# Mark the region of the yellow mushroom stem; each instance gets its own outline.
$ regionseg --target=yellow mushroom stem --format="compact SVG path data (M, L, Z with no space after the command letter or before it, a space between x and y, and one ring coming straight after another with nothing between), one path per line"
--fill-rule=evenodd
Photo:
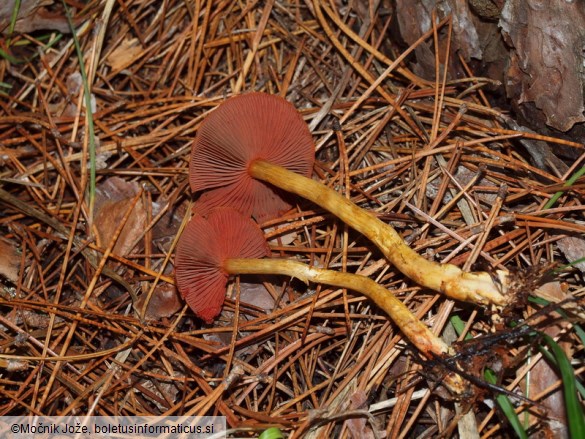
M266 182L307 199L327 210L372 241L395 267L408 277L420 285L441 293L458 300L486 305L488 304L503 305L507 303L506 293L508 282L508 272L501 270L496 271L493 276L486 272L466 272L452 264L443 264L427 260L410 248L393 228L331 189L316 181L260 159L251 162L249 172L252 177Z
M233 275L240 274L279 274L296 278L306 283L310 282L350 289L358 292L369 298L389 316L413 345L425 356L430 360L454 354L452 349L440 338L434 334L398 299L389 291L372 280L364 276L311 267L307 265L296 261L279 259L239 259L235 258L224 260L223 267L226 272ZM442 383L454 394L460 395L464 393L467 387L464 380L457 374L450 372L443 379Z

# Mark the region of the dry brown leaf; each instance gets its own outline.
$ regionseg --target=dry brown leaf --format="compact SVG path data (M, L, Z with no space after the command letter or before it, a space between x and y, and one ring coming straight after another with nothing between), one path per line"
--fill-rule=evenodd
M138 39L136 37L131 39L126 39L109 54L106 59L106 63L112 68L112 74L119 72L135 62L142 53L142 48Z
M276 235L271 239L269 239L269 243L275 245L282 245L284 246L292 244L298 236L296 232L280 234L275 234L278 232L278 228L274 227L269 227L264 230L267 235Z
M70 33L70 28L65 16L48 12L44 7L53 4L53 0L21 0L14 30L20 33L26 33L38 30L56 30L63 33ZM2 0L0 3L0 33L8 33L9 27L13 11L16 6L16 0Z
M153 293L147 308L145 315L145 320L156 320L162 318L170 317L181 309L183 305L179 297L176 289L174 285L163 283L156 286ZM135 308L139 311L141 311L148 294L142 294L138 299Z
M0 237L0 276L2 276L14 283L18 282L19 274L19 266L20 256L15 245L8 240Z
M559 249L564 255L568 262L572 262L581 259L585 257L585 239L578 237L571 236L567 236L557 241L557 245ZM573 265L577 268L583 273L585 273L585 262L580 262Z
M168 241L173 239L177 233L179 229L184 217L187 213L187 203L185 202L179 204L175 203L172 209L168 209L153 226L152 231L152 237L153 241ZM157 218L166 203L160 201L152 203L152 216Z
M272 310L275 305L274 300L266 288L261 284L240 282L240 303L251 305L260 309L264 309L268 312ZM231 328L225 332L215 332L202 335L205 340L218 343L223 346L229 345L232 341L232 333ZM224 307L222 311L222 319L217 319L214 323L214 327L218 327L227 326L225 322L234 322L234 313ZM255 343L237 350L236 355L237 358L244 358L257 349L259 344ZM248 320L250 317L242 313L240 308L240 321ZM250 334L248 331L240 331L238 337L244 337ZM227 323L228 326L232 323Z
M129 207L129 204L140 190L138 183L128 182L113 176L100 185L96 191L96 204L94 224L96 228L98 244L102 247L108 246ZM142 234L146 225L146 213L143 202L139 201L135 206L121 232L113 249L114 253L120 256L124 256L132 250L136 241Z
M354 439L374 439L374 435L369 425L364 417L354 417L356 418L351 418L346 421L346 425L351 434ZM350 397L350 404L349 411L362 410L367 407L367 394L362 390L356 390Z
M275 305L275 301L263 284L249 283L242 282L240 285L240 301L254 306L269 312L273 310Z

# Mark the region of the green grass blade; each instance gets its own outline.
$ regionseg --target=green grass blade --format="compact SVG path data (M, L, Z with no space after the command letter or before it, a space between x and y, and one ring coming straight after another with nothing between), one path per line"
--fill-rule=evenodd
M281 430L275 427L272 427L267 429L262 432L258 439L283 439L284 435L282 434Z
M12 64L17 64L22 62L7 52L1 49L0 50L0 57L4 58Z
M506 395L498 394L496 397L496 402L500 408L518 437L522 439L528 439L528 436L510 400ZM491 384L496 384L496 374L490 369L486 369L484 372L484 379Z
M0 48L0 57L5 59L12 64L23 64L29 62L33 60L39 56L39 52L35 52L29 57L20 59L13 56L6 51ZM46 51L55 45L59 41L60 41L63 35L61 34L56 34L54 38L50 39L54 34L49 34L47 35L40 35L36 40L43 42L44 40L49 40L48 42L44 47L45 52ZM20 40L11 45L14 47L25 46L31 45L30 41L26 40Z
M574 324L573 328L575 331L575 332L580 339L582 346L585 346L585 332L579 325L575 324Z
M508 420L518 437L522 439L528 439L528 436L517 414L511 401L506 395L498 394L496 397L496 402ZM461 335L465 327L465 324L459 316L455 315L449 319L452 325L458 335ZM495 373L490 369L486 368L484 372L484 378L488 383L493 384L497 382ZM470 339L473 337L469 334L467 334L464 339Z
M545 349L541 346L538 347L540 351L546 359L558 368L559 366L554 355L550 352ZM582 345L585 345L585 331L577 324L573 324L573 328ZM575 381L575 385L577 390L583 399L585 399L585 387L580 381L578 377L573 374ZM528 300L533 303L543 306L547 306L550 305L550 302L542 298L538 297L529 297ZM564 318L568 319L567 315L560 307L555 311Z
M10 45L10 37L12 36L16 23L20 9L21 5L21 0L15 0L15 1L11 15L11 17L8 32L7 47L11 46Z
M572 261L571 260L568 264L559 266L551 271L554 273L559 273L563 271L568 268L570 268L580 263L581 263L585 262L585 257Z
M585 166L576 172L565 182L563 186L568 187L572 186L579 178L585 174ZM545 205L543 209L550 209L562 195L565 191L558 191L553 195Z
M573 328L576 334L580 340L582 345L585 345L585 331L577 324L573 324ZM552 303L543 298L537 297L529 297L528 300L533 303L543 306L547 306ZM568 320L569 318L560 306L555 311L564 318Z
M569 434L570 438L585 438L585 416L577 394L577 383L573 368L569 360L563 350L551 337L546 334L542 334L543 339L546 344L550 348L551 352L555 359L560 373L563 384L563 393L565 401Z
M543 356L544 357L555 367L558 369L559 368L558 363L556 360L556 357L542 346L539 346L539 350ZM575 376L575 382L577 390L580 394L583 399L585 399L585 386L580 382L578 377Z
M450 323L451 323L458 336L460 336L463 332L465 328L465 322L457 315L453 315L450 319ZM467 340L472 338L471 334L466 334L465 339Z
M70 26L75 47L78 58L84 91L85 104L88 129L90 168L89 197L89 210L90 220L93 215L93 209L95 201L96 179L96 152L95 141L94 124L91 103L91 94L81 48L68 6L64 0L62 0L69 26Z

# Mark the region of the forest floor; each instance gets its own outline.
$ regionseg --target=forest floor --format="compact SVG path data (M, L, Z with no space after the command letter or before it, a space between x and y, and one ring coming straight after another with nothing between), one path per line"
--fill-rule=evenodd
M147 0L60 3L51 9L54 31L43 30L46 16L31 8L38 29L3 37L0 81L0 415L225 415L230 437L255 437L271 425L292 437L506 437L567 429L566 410L582 410L583 332L584 263L583 180L570 179L583 162L567 163L568 171L557 174L534 165L523 148L543 142L573 148L584 158L583 144L507 128L505 112L491 107L482 89L495 81L478 77L448 48L448 19L431 28L421 41L434 42L436 66L451 58L466 75L454 81L440 71L437 80L423 79L408 68L413 49L394 45L393 56L381 48L391 17L312 3ZM358 293L281 277L233 277L221 315L211 325L198 320L176 291L173 266L176 242L189 218L193 199L188 180L191 145L205 116L228 97L252 90L283 96L302 114L314 137L316 157L313 176L394 227L413 249L428 259L451 263L467 270L508 271L515 282L514 294L505 307L457 302L418 285L396 270L368 240L316 205L301 199L278 219L260 223L274 256L299 260L315 266L365 275L386 288L457 352L456 358L424 358L380 308ZM454 370L467 380L466 395L451 395L440 385L444 375Z

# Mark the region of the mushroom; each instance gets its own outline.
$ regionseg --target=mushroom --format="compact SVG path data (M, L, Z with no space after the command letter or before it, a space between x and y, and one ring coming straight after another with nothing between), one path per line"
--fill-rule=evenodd
M195 215L186 226L178 242L175 259L175 273L176 283L180 293L197 316L210 324L219 313L225 297L227 283L229 276L243 274L285 275L300 279L305 283L314 282L352 290L362 293L388 314L414 346L429 359L440 358L453 353L448 345L412 314L408 308L390 292L369 278L359 275L311 267L298 261L281 259L260 259L271 255L262 231L252 219L231 208L221 207L209 211L207 216ZM461 394L465 389L464 381L457 374L449 374L445 379L447 387L455 393Z
M291 196L276 186L268 185L261 181L249 177L247 167L257 159L263 159L308 178L312 172L314 160L314 145L312 136L305 122L292 104L282 98L261 93L251 93L229 100L216 111L206 118L199 131L190 156L201 158L203 161L191 161L190 172L190 183L193 191L213 190L202 193L194 208L195 212L203 215L215 207L228 205L247 215L251 215L258 221L273 219L290 208L291 204L287 199Z
M331 189L309 177L313 162L314 148L308 128L292 104L279 97L262 93L249 93L230 98L216 108L201 124L192 150L189 181L193 192L208 190L199 198L198 209L203 214L216 206L230 206L259 219L264 208L271 217L278 211L274 198L278 195L276 188L304 197L333 214L372 241L398 270L419 284L458 300L481 304L505 305L509 299L505 295L509 282L508 272L499 270L492 274L485 272L466 272L452 264L443 264L427 260L410 248L393 228Z

